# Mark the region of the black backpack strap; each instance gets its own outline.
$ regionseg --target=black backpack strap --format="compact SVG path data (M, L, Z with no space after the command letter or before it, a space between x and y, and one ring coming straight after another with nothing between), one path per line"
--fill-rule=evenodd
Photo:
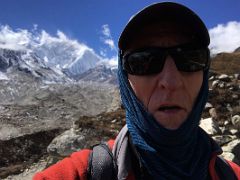
M92 152L89 157L87 173L87 176L88 180L117 180L117 165L114 157L111 150L109 148L107 144L103 143L100 144L95 146L94 145Z
M232 168L227 161L223 158L219 156L217 156L215 164L215 168L216 172L220 179L221 180L237 180L236 174L235 173Z

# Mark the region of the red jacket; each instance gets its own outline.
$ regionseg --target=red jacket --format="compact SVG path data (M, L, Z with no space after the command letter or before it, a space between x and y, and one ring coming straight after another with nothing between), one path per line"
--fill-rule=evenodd
M78 152L73 153L69 158L66 158L54 165L41 172L37 173L34 177L33 180L75 180L79 179L83 180L87 180L87 176L88 160L91 150L87 149L85 149ZM215 170L215 162L217 155L213 155L209 165L209 170L212 180L219 180L219 178ZM229 165L231 166L235 173L238 179L240 180L240 167L234 163L230 161L228 161ZM135 180L134 173L130 172L127 178L127 180ZM110 149L112 149L114 142L114 140L111 140L108 142Z

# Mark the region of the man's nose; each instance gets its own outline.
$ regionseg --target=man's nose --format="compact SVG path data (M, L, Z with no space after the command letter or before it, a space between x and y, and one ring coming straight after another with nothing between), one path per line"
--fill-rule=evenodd
M171 90L175 90L182 86L183 84L183 77L180 71L178 70L176 65L172 57L171 56L167 56L165 62L164 66L162 70L158 75L159 77L158 82L158 86L162 86L160 87L163 88Z

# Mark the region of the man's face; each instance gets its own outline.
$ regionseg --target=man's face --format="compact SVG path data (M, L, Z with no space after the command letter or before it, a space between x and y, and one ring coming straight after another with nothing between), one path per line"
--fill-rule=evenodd
M195 101L197 97L202 84L203 78L203 71L191 72L182 72L178 70L171 56L167 56L164 66L161 72L157 74L140 76L128 74L128 78L131 86L133 90L138 98L144 105L147 109L155 118L159 124L168 129L175 129L179 128L182 123L186 120L192 109ZM144 36L137 38L131 42L128 46L128 51L144 47L169 47L189 42L191 38L178 31L174 32L170 26L170 28L162 29L158 31L158 27L148 27L144 32ZM150 33L154 31L158 33ZM161 32L159 31L164 30Z

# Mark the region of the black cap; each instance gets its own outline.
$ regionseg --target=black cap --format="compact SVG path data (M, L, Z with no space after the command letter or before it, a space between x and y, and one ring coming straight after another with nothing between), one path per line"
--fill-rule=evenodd
M208 31L205 25L198 15L196 15L193 11L186 7L180 4L171 2L164 2L160 3L156 3L146 7L130 18L129 22L127 24L121 34L118 42L118 46L120 50L125 50L127 42L128 42L135 33L145 25L152 23L156 23L164 21L171 21L176 22L185 26L185 25L189 28L190 28L196 39L198 44L204 46L208 46L210 42L210 39Z

